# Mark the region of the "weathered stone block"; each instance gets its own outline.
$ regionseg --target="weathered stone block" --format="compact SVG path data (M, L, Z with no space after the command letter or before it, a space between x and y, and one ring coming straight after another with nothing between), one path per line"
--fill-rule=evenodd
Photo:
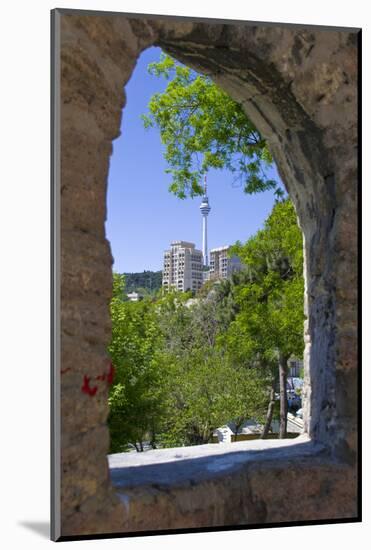
M75 15L71 12L56 12L56 25L60 31L61 93L57 100L61 115L60 183L57 179L61 216L61 288L62 360L61 366L62 418L61 494L62 534L67 535L165 528L295 520L355 517L355 467L353 463L357 452L356 421L356 309L357 209L357 33L352 30L325 30L291 27L197 22L102 15ZM281 175L295 205L305 237L306 310L308 315L305 361L305 426L309 435L329 449L326 461L268 464L202 482L173 488L165 494L160 488L133 489L130 516L125 507L125 500L115 496L107 478L108 431L105 425L108 412L106 389L98 389L93 396L82 391L85 376L90 377L89 388L107 360L105 350L110 338L109 300L111 293L111 256L104 232L106 213L105 197L112 141L119 135L125 85L143 48L156 44L191 67L210 75L225 91L242 104L246 112L267 139ZM301 505L286 498L285 485L288 478Z

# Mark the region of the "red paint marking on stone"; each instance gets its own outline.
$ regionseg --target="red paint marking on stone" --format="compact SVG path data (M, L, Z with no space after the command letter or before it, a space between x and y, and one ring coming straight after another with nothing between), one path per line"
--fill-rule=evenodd
M90 383L90 378L85 375L84 376L84 382L82 388L81 386L81 391L84 393L88 394L90 396L94 396L99 388L97 386L91 387L90 386L89 381Z
M108 373L104 373L96 376L94 380L103 381L107 379L108 384L110 384L110 386L113 382L115 371L113 366L111 362L110 361L110 365Z

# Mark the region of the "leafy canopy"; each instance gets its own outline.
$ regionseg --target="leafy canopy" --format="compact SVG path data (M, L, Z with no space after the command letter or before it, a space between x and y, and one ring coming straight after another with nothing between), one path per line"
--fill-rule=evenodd
M199 298L191 304L182 298L181 294L167 295L158 306L160 328L164 337L163 362L169 375L168 379L169 397L169 414L164 431L161 435L162 445L168 446L200 444L210 442L215 429L231 420L239 423L247 418L259 418L263 415L267 402L264 380L252 368L247 374L246 369L229 360L226 350L216 344L218 334L226 330L229 321L225 314L225 304L221 294L213 291L205 298Z
M278 370L278 357L303 356L303 298L304 294L302 236L292 202L287 200L276 203L262 230L258 232L244 244L237 243L231 251L240 257L246 269L233 275L232 280L217 282L203 288L191 302L191 294L173 291L142 302L125 301L125 277L114 274L113 298L111 302L112 336L109 352L116 371L115 381L110 390L109 403L110 407L109 424L111 435L111 452L120 452L127 449L129 443L137 445L147 441L153 445L170 446L199 444L209 442L216 428L233 419L237 426L245 419L252 418L261 420L269 402L269 392Z
M201 177L211 169L227 169L234 174L234 181L243 185L245 192L251 194L274 188L277 196L282 196L282 190L277 187L277 183L266 175L265 170L272 165L273 161L265 140L247 117L241 106L220 89L209 77L197 74L187 67L176 63L169 55L162 54L159 62L151 63L148 68L150 74L165 78L168 82L165 92L153 94L148 106L149 113L142 116L145 128L155 127L159 129L162 142L165 147L164 155L168 165L166 172L172 174L172 181L169 190L180 198L202 194Z
M228 342L230 350L236 350L239 355L245 357L257 356L265 364L276 363L278 353L288 358L293 355L301 358L304 346L303 334L304 304L303 253L302 237L293 205L289 199L281 202L276 203L262 230L258 232L244 244L238 243L232 248L233 252L239 256L246 267L245 280L235 287L235 299L239 308L239 313L228 329Z
M111 435L111 452L120 452L128 449L128 444L135 445L138 449L145 440L153 445L168 446L189 445L210 442L214 429L231 420L240 423L242 419L261 416L267 404L266 383L253 369L248 372L230 360L226 351L216 345L217 336L227 328L230 319L225 313L225 303L222 293L213 292L207 297L189 304L190 293L171 292L155 301L132 302L123 300L125 280L121 275L114 274L113 298L111 302L112 338L109 350L116 372L115 381L110 390L109 402L110 412L108 421Z
M114 273L113 284L113 297L111 301L112 339L108 349L116 371L115 382L110 390L109 402L110 412L108 420L111 436L111 452L120 452L126 449L127 442L134 444L143 440L146 433L158 431L166 406L162 379L163 373L157 366L157 351L161 345L161 336L157 328L155 309L150 301L136 302L124 301L125 278L121 275Z

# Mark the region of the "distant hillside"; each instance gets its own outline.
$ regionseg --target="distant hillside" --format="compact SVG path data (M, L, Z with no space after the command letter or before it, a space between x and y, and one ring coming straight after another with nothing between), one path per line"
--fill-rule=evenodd
M124 273L125 277L126 286L125 287L126 292L139 291L146 289L149 293L153 293L162 287L162 271L145 271L140 273Z

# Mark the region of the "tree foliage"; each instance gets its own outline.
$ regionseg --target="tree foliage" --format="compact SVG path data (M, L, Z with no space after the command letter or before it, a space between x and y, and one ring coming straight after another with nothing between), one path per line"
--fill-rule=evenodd
M165 409L166 398L162 382L162 373L157 364L157 351L160 345L161 337L157 328L155 312L151 302L127 302L123 300L124 283L124 276L114 274L113 297L111 303L112 331L112 339L109 350L115 369L115 383L112 387L109 398L110 412L108 421L111 435L111 452L118 452L126 449L128 443L141 445L147 434L155 434L159 428Z
M131 302L123 300L125 280L123 276L115 275L113 296L111 304L112 326L112 340L109 349L116 372L115 382L111 389L109 400L110 407L109 424L111 435L111 452L124 451L129 443L141 450L144 441L161 446L191 445L209 442L215 429L232 420L238 427L245 420L253 418L262 421L267 410L266 434L272 419L278 374L284 374L290 355L301 357L303 350L303 274L302 237L291 201L277 202L263 229L244 244L237 243L231 252L240 256L246 270L235 274L231 280L221 281L208 285L191 300L191 293L170 292L151 301ZM287 411L285 379L281 377L281 417L284 435Z
M173 176L169 190L181 198L202 194L202 175L212 169L227 169L233 173L235 181L241 182L246 193L255 193L269 189L276 189L277 195L282 195L282 191L277 187L277 182L267 176L265 170L271 166L273 161L265 140L247 117L241 106L216 85L209 77L198 74L187 67L175 62L169 55L162 54L159 62L150 64L148 69L151 74L168 80L166 91L153 95L148 106L148 114L142 116L146 128L155 127L159 129L164 148L164 156L169 168L165 170Z
M186 300L172 300L174 307L170 309L165 301L165 311L161 311L162 330L165 338L164 346L166 361L172 368L171 383L172 405L173 416L169 420L163 440L166 445L183 444L197 444L209 442L215 429L229 421L240 422L241 419L260 417L266 406L266 398L265 385L262 379L253 369L248 373L239 365L233 363L224 349L217 345L218 335L227 329L233 312L226 310L226 304L221 298L223 293L214 289L204 298L199 298L191 304Z
M269 361L276 357L279 349L285 356L295 355L301 356L303 352L304 291L302 234L298 226L296 214L291 201L285 200L276 204L266 222L265 227L243 245L239 242L232 248L232 253L238 255L245 266L242 284L235 285L235 298L240 310L238 317L231 327L229 332L237 331L236 336L242 344L241 354L249 355L243 344L244 341L253 353ZM237 349L236 342L233 348Z
M225 305L217 292L190 304L190 294L176 292L170 293L155 302L130 302L122 300L123 277L115 274L114 281L114 294L111 305L113 332L109 349L116 371L115 382L111 390L109 401L110 408L109 423L111 438L111 452L119 452L127 449L129 443L141 450L145 440L153 445L170 446L199 444L211 441L213 431L224 423L253 417L260 418L266 406L265 382L253 370L247 375L246 370L230 360L225 350L217 346L217 336L228 327L229 319L225 311Z
M231 354L238 360L252 360L270 372L273 387L280 378L281 437L286 437L287 409L286 387L287 363L290 356L302 357L304 346L303 332L304 312L303 250L302 235L297 223L297 217L291 201L285 200L276 204L263 229L243 245L238 242L232 251L239 256L246 267L239 285L235 286L235 299L240 311L229 327L228 333L224 336Z
M142 272L130 273L124 273L125 279L125 292L139 292L145 295L152 295L156 293L161 287L162 283L162 271L154 271L146 270Z

